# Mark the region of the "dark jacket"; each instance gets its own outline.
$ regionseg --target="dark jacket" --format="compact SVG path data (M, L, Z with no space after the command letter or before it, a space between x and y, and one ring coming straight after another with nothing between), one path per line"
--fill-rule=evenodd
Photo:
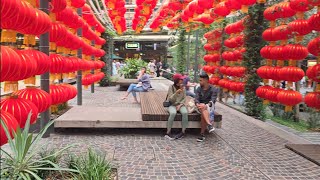
M205 91L200 87L199 86L196 90L196 96L195 101L196 105L197 103L201 103L208 104L211 100L214 104L215 103L219 92L219 88L217 88L211 85L209 85L209 89Z

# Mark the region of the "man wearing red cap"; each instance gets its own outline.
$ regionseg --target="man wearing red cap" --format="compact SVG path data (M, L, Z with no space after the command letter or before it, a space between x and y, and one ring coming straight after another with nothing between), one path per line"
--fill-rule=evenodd
M171 140L176 139L180 139L184 137L185 135L185 131L188 125L188 112L186 107L185 106L186 92L183 85L183 81L184 77L180 74L175 74L173 77L174 84L170 87L169 86L167 99L170 103L171 104L168 109L169 113L169 116L167 124L167 131L165 137ZM175 136L172 135L171 131L175 117L178 111L179 112L180 112L182 116L182 132Z

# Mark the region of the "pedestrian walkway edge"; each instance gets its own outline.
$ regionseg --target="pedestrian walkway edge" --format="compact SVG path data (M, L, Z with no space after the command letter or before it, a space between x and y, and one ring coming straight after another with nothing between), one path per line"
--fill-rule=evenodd
M292 133L284 130L278 127L272 125L268 123L258 120L243 113L239 111L229 107L221 103L217 102L216 105L216 107L226 109L231 113L242 118L247 121L254 124L259 127L288 141L291 143L296 144L311 144L313 143Z

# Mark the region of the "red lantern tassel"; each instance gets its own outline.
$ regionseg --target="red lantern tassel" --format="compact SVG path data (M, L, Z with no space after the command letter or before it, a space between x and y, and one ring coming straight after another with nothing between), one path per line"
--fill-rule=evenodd
M13 92L18 91L18 81L5 81L4 90L4 92Z
M35 85L36 83L36 78L37 77L34 76L30 77L24 80L25 85L26 84L30 84Z
M51 108L51 112L54 113L58 112L58 106L56 105L52 105Z
M245 5L242 5L241 10L243 13L248 13L248 11L249 7Z
M285 112L292 112L292 107L294 106L285 106Z
M269 104L269 100L264 99L263 101L263 105L268 105Z

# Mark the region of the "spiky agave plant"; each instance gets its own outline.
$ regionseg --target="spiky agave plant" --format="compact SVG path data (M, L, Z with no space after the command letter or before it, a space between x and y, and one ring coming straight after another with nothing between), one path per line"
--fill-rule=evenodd
M56 156L71 147L73 146L71 145L56 151L44 157L37 157L37 150L40 146L40 141L44 134L48 129L54 122L54 121L49 122L38 134L34 136L33 134L29 133L30 123L30 118L31 114L29 114L26 124L23 130L19 127L17 128L16 132L13 132L13 138L11 138L8 128L2 119L0 119L1 125L4 129L8 140L9 150L5 150L1 147L1 167L1 179L15 179L19 180L21 179L25 180L34 179L41 180L45 177L40 177L38 174L39 171L47 170L48 171L59 171L60 173L63 171L73 172L77 173L79 171L72 169L62 168L57 164L51 161L50 158Z

